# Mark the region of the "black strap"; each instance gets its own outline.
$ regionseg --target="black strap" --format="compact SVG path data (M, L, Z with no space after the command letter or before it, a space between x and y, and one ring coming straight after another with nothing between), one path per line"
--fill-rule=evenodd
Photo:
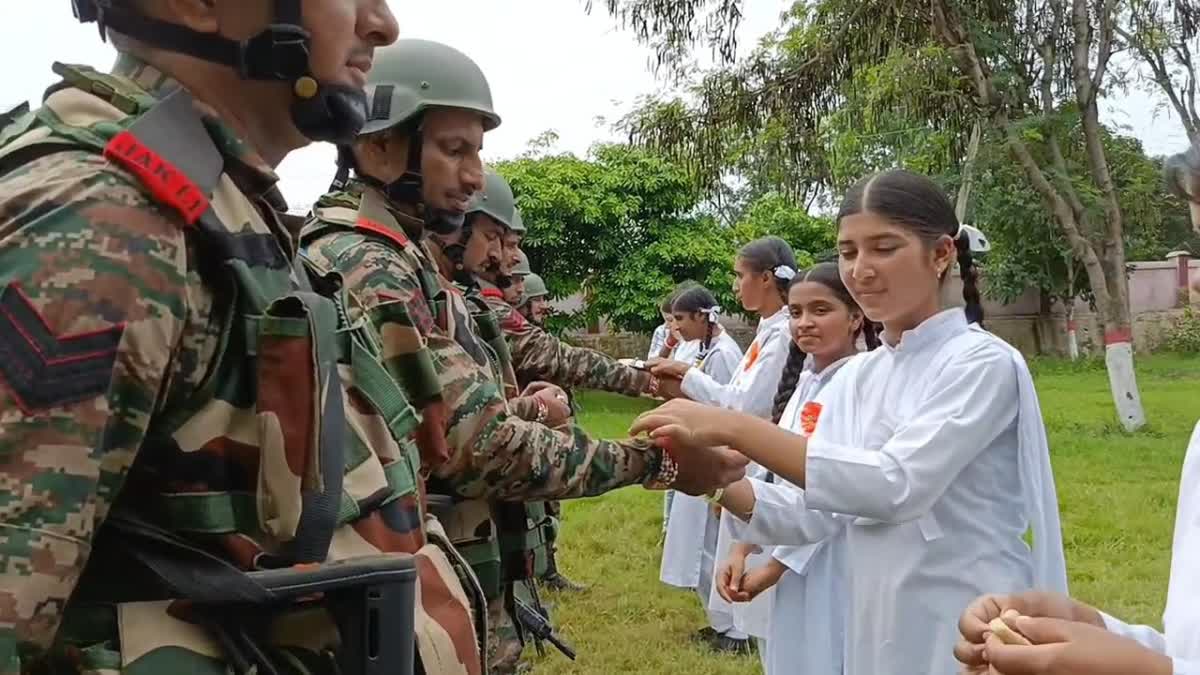
M136 560L157 577L163 587L173 595L199 603L215 605L242 604L264 605L277 600L275 594L257 582L244 571L181 537L128 511L114 510L105 521L105 536L110 538L108 543Z
M109 28L154 46L234 68L245 79L293 81L309 74L309 48L310 34L302 26L299 19L300 12L298 0L277 0L276 12L292 16L291 21L283 21L279 16L266 30L247 40L237 41L214 34L197 32L182 25L160 20L132 11L107 5L95 15L103 30Z

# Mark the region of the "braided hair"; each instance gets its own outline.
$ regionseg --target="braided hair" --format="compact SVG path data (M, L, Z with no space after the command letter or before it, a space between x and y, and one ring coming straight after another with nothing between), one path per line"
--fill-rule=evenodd
M984 314L978 283L978 269L973 259L969 234L960 226L953 206L944 192L930 178L907 171L897 169L877 173L861 181L850 190L845 197L837 218L839 222L845 217L869 211L911 231L929 245L936 243L941 236L949 236L954 240L963 288L964 309L968 322L982 325Z
M687 287L677 294L672 305L672 312L703 313L707 314L706 327L706 334L694 364L697 368L701 366L708 355L717 321L716 315L720 310L714 295L707 289L699 285Z
M788 292L792 286L804 282L817 282L827 287L839 301L843 303L851 313L862 315L862 311L842 281L837 262L820 263L798 275L788 284ZM773 403L772 418L775 423L779 423L786 408L795 391L802 373L807 354L792 339L790 343L788 356ZM863 316L863 323L855 337L862 334L870 351L879 345L874 325Z

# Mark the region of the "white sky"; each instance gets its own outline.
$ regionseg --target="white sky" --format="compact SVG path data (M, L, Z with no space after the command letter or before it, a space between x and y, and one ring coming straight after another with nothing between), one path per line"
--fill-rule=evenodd
M522 153L528 141L548 129L560 134L558 149L582 154L596 141L615 138L607 124L597 119L618 120L638 96L662 88L648 69L650 53L598 6L590 15L584 12L584 0L440 0L433 2L390 0L404 36L438 40L460 48L480 63L489 79L503 125L487 135L485 155L493 161ZM114 58L110 47L100 42L94 25L83 26L74 22L67 0L47 0L21 4L22 18L15 21L10 6L7 19L0 22L0 63L4 63L0 104L6 109L22 99L38 101L44 88L56 79L49 67L54 60L108 67ZM1127 131L1140 137L1151 155L1178 152L1187 144L1181 125L1148 96L1141 94L1110 98L1105 105L1106 122L1129 126ZM333 152L329 146L312 146L291 155L280 168L285 196L296 206L307 205L326 189L333 172ZM778 13L791 4L788 0L747 0L740 42L743 50L753 46L759 35L777 26Z

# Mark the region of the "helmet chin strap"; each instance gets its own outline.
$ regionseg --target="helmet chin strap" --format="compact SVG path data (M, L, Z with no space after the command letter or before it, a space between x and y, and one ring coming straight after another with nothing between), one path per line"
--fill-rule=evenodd
M366 121L366 99L363 91L346 85L323 84L317 86L316 94L307 98L297 97L290 110L293 123L304 136L314 141L338 144L347 144L352 142Z
M263 31L247 40L234 40L215 34L195 31L182 25L146 16L114 4L107 0L73 0L76 18L85 23L96 22L103 38L109 28L151 46L232 68L245 80L288 82L291 86L294 98L290 111L293 123L304 136L317 142L351 143L367 119L365 94L351 86L321 82L310 73L311 34L303 27L300 0L274 0L274 19Z

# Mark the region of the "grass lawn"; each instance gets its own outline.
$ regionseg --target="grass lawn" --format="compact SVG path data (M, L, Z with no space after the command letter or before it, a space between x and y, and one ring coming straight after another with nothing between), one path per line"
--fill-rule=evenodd
M1189 436L1200 412L1200 357L1159 355L1138 359L1138 378L1150 425L1136 436L1123 434L1116 423L1102 362L1036 361L1033 366L1050 439L1059 497L1072 594L1126 619L1158 625L1165 598L1179 472ZM591 586L584 594L552 597L555 623L580 654L575 664L553 651L535 669L544 675L620 673L678 673L713 675L760 672L757 657L734 658L715 655L687 642L687 635L705 623L694 594L671 589L658 582L662 495L633 487L603 497L567 503L560 556L561 566L575 579ZM583 425L600 437L620 437L645 403L590 391L581 396Z

